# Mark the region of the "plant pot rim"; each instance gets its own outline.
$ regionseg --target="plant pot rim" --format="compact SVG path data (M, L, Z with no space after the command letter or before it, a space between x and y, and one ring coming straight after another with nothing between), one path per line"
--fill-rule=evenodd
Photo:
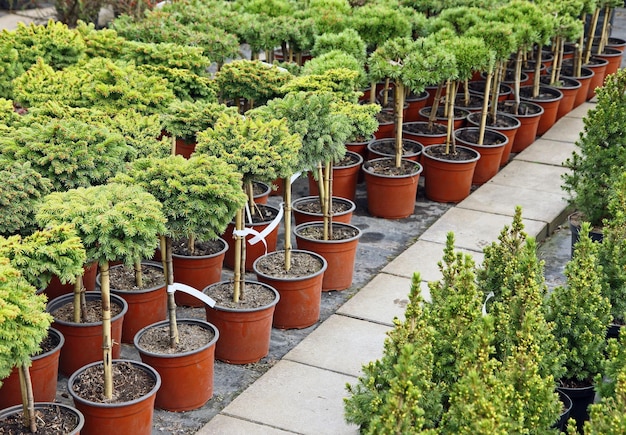
M46 311L52 314L50 308L51 304L53 306L59 303L59 307L69 302L71 302L74 296L73 293L69 293L60 296L48 302L46 307ZM110 295L111 301L122 307L122 311L110 319L113 320L125 315L128 310L128 303L121 297L111 293ZM54 323L55 322L61 325L65 325L77 327L91 327L101 325L103 321L74 323L54 318ZM96 296L100 300L101 294L99 291L88 291L84 293L86 298L91 296L93 300Z
M494 131L499 131L512 130L521 127L521 121L514 115L501 111L496 111L496 118L500 117L508 119L514 122L514 125L512 126L494 128L488 125L485 127L490 128ZM474 121L474 118L483 115L479 112L474 112L468 116L468 122L475 124L479 124L480 121ZM475 127L473 125L467 127ZM536 105L540 108L542 106ZM477 116L471 116L475 114Z
M369 151L384 155L385 156L393 156L396 154L391 154L376 150L372 149L375 144L382 143L391 143L395 145L396 138L383 138L379 139L375 139L371 141L367 144L367 148ZM402 143L406 142L412 144L417 144L419 149L418 151L414 152L407 153L403 153L403 156L408 157L412 157L419 156L423 151L424 145L418 141L406 138L402 138Z
M273 221L273 219L269 219L271 220L266 220L258 222L255 222L251 223L246 221L244 224L244 227L252 227L256 226L265 225ZM256 207L261 208L270 209L274 211L275 213L279 213L279 208L273 206L269 204L256 204ZM235 224L235 220L231 220L230 224Z
M356 211L356 203L350 199L342 197L332 196L331 199L332 202L344 203L350 207L349 209L340 213L333 213L333 215L343 215ZM306 196L298 198L292 201L292 208L297 209L296 205L302 203L319 202L319 196L315 195L310 196ZM322 213L314 213L298 209L298 213L309 216L320 216Z
M363 140L365 141L360 141L350 140L345 142L345 145L365 145L370 142L370 141L375 139L375 135L373 134L371 134L369 139ZM351 150L346 150L349 151Z
M590 58L596 63L589 63L582 65L588 68L596 68L601 67L607 65L609 63L607 59L601 58L594 54Z
M219 338L219 332L216 326L204 320L198 319L177 319L177 324L185 323L198 325L206 329L210 329L213 331L214 335L213 339L208 343L196 349L184 352L169 353L165 354L152 352L142 348L139 342L142 335L152 328L156 328L169 325L169 320L165 320L153 323L144 327L136 333L133 339L133 344L137 350L146 355L151 357L168 359L174 357L182 357L192 355L201 352L216 343Z
M410 122L406 122L402 124L402 131L405 132L412 134L417 134L422 135L426 137L444 137L448 134L445 131L441 133L430 133L414 132L409 130L405 130L405 126L415 125L419 124L420 125L426 125L430 124L426 121L414 121ZM439 124L433 123L437 126Z
M400 175L391 175L376 173L372 171L369 167L371 164L371 162L386 161L394 161L394 157L383 157L381 158L371 159L364 163L363 167L363 171L371 175L382 178L393 178L393 179L413 177L422 173L423 167L419 162L403 158L402 161L411 163L416 167L416 171L408 174Z
M532 102L537 101L546 102L553 102L562 99L563 93L558 89L552 86L541 84L540 86L540 90L549 93L554 96L551 98L545 98L539 99L531 97L526 97L522 95L522 90L530 89L531 91L533 87L532 85L526 86L522 86L520 92L520 100L531 100Z
M527 114L511 114L507 112L501 112L511 116L517 118L524 118L535 117L539 116L543 114L545 110L542 106L532 101L520 101L520 105L527 105L535 109L536 111L535 113ZM515 102L510 100L498 103L504 106L511 106ZM510 102L511 104L507 104Z
M508 142L508 137L499 131L487 127L484 132L500 137L503 141L499 143L489 144L481 144L483 145L476 144L472 144L471 147L484 148L493 148L504 147ZM478 127L463 127L459 129L456 129L454 133L458 140L462 140L456 134L466 131L477 131L481 129Z
M351 224L337 222L333 222L332 225L335 226L347 227L358 231L356 235L348 239L336 240L325 240L311 239L300 234L298 234L299 230L300 230L306 227L314 226L318 227L323 226L323 222L315 222L308 222L302 223L296 226L293 230L294 234L299 235L297 236L307 240L313 240L317 242L330 244L343 243L354 240L360 238L362 234L362 230L356 226Z
M264 196L271 192L271 185L267 183L260 181L254 180L252 183L262 187L264 188L263 192L257 194L252 197L256 198L259 198Z
M134 290L122 289L118 289L111 286L110 291L119 294L136 294L149 293L160 289L166 286L165 280L162 284L147 288ZM148 260L143 260L140 264L145 265L159 269L163 272L163 266L159 263L154 261ZM101 274L99 272L96 276L96 282L98 286L101 286L100 278ZM119 264L111 267L110 270L123 267L123 264Z
M51 326L48 329L48 334L52 334L56 335L59 339L59 343L52 349L46 352L44 352L34 356L31 356L31 361L35 361L43 358L52 354L62 348L65 342L65 338L62 332Z
M59 402L34 402L35 409L39 408L50 407L58 407L62 408L67 409L75 413L78 419L76 426L71 433L80 433L80 431L84 426L85 422L85 418L83 413L79 409L74 406L66 404ZM17 412L22 412L24 408L22 404L19 404L0 410L0 413L4 415L9 415L13 414Z
M217 304L213 307L209 308L219 311L230 312L255 312L264 310L276 305L280 301L280 296L279 292L270 285L254 280L246 280L246 284L250 284L261 285L271 290L275 294L275 299L271 302L265 305L259 307L253 308L234 308L221 306ZM232 284L232 281L220 281L210 284L201 291L209 296L211 295L206 291L212 287L224 284Z
M158 372L153 368L147 364L136 360L120 359L115 359L111 362L114 364L119 363L130 363L133 365L137 366L154 377L155 384L151 390L143 396L129 401L113 403L106 403L94 402L83 398L76 393L73 388L75 379L88 368L98 365L103 365L102 361L93 362L81 367L71 374L67 382L67 389L73 400L93 407L104 408L115 408L139 403L145 400L145 398L157 392L161 385L161 378Z
M560 77L563 82L563 84L559 86L551 85L547 84L560 90L563 89L577 89L581 87L582 86L581 82L577 79L573 77L566 76L562 76ZM544 83L546 82L541 82Z
M426 152L424 152L423 156L436 161L452 163L456 163L463 164L470 163L476 161L480 158L480 153L474 149L461 145L456 145L456 149L461 148L469 151L476 156L472 158L467 160L453 160L443 159L430 155ZM430 146L425 147L425 151L431 148L436 147L440 147L445 146L440 144L428 145Z
M596 52L597 50L597 46L592 46L592 52L594 52L596 56L614 57L618 57L624 53L620 50L612 47L608 45L606 45L603 52L598 55Z
M222 249L218 252L208 255L198 255L200 256L192 255L184 255L172 253L173 258L196 259L203 259L212 258L220 255L224 253L228 250L228 245L226 241L220 237L215 238L211 241L219 241L222 245ZM264 203L259 205L265 205Z
M346 151L345 155L349 155L353 157L357 160L357 162L349 164L350 165L337 165L339 164L335 163L332 165L334 170L335 169L341 168L343 169L352 168L359 165L363 163L363 157L358 153L353 151L347 150ZM367 144L371 142L372 141L368 142L367 143Z
M452 119L457 120L465 119L471 112L467 109L454 106L454 110L462 113L462 116L456 116ZM429 117L432 106L426 106L418 110L419 114L425 117ZM441 120L448 119L444 116L439 116L439 111L443 111L443 106L439 106L437 110L437 115L434 119Z
M561 75L561 77L568 78L572 78L580 81L581 79L583 80L592 78L595 74L595 72L590 68L586 66L582 66L581 69L581 74L583 75L576 77L577 76Z
M307 275L297 277L277 276L267 274L259 271L257 267L257 263L264 258L266 258L276 254L285 252L284 250L274 251L263 255L259 257L254 261L253 265L253 269L256 274L265 278L277 281L282 281L286 282L299 281L305 278L312 278L324 273L328 266L326 259L321 255L311 251L299 249L292 249L291 252L294 253L304 253L312 256L319 260L323 264L320 270L314 273Z

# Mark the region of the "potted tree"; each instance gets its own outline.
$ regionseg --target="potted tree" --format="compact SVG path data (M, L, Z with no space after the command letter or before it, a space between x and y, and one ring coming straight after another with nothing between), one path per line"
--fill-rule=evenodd
M38 351L42 340L46 337L52 319L50 315L45 312L45 296L35 294L35 288L30 285L17 269L12 266L7 258L0 257L0 293L3 304L3 312L7 313L2 323L1 334L6 340L7 347L0 358L0 379L6 377L14 367L18 367L25 384L24 398L29 397L30 401L24 400L24 405L17 405L3 411L0 415L0 426L3 426L12 420L14 425L6 430L21 432L35 432L39 429L45 430L45 421L51 419L35 419L35 409L44 411L48 407L53 412L62 414L73 434L80 432L84 419L79 411L66 405L47 403L34 404L28 368L32 355ZM30 386L30 393L26 392Z
M111 326L111 301L109 277L109 261L122 261L128 265L132 265L144 258L153 256L157 241L157 235L165 232L165 218L156 199L138 186L127 186L119 184L108 184L53 193L45 197L37 213L37 220L41 226L66 222L73 224L87 251L87 257L96 260L100 266L101 284L99 299L101 303L101 362L92 362L73 372L68 381L68 391L86 419L84 431L89 434L115 430L142 433L151 433L152 410L156 393L160 386L160 377L154 369L140 362L121 360L113 361ZM115 386L117 400L113 400L113 376L118 377L134 376L135 381L126 378ZM130 407L138 407L137 414L129 414L124 409ZM132 392L130 396L122 392L123 387ZM134 393L136 400L128 400Z
M161 254L168 286L172 286L175 282L190 285L198 292L207 286L220 280L224 255L228 243L219 237L235 214L245 203L246 197L241 188L241 175L230 165L214 156L194 155L188 159L178 156L156 159L145 158L135 161L126 173L117 175L113 180L129 185L141 186L159 200L167 220L166 231L161 234ZM165 295L161 295L163 306L168 308L169 321L155 322L138 331L133 340L143 361L156 369L161 376L162 384L156 398L155 407L172 411L185 411L198 408L206 403L213 395L213 371L215 346L219 336L218 329L210 323L194 319L176 319L176 297L181 304L199 306L202 301L189 294L168 292L167 305ZM185 249L190 255L181 255L181 248ZM194 336L205 340L189 340Z
M279 298L278 292L272 287L262 283L245 280L248 258L252 261L264 252L250 254L248 247L255 240L247 238L246 224L248 220L268 221L266 214L270 206L264 206L254 203L250 188L253 180L267 181L290 176L292 169L298 161L298 150L301 144L299 137L289 132L285 120L265 121L249 117L243 118L236 117L232 118L222 117L216 122L215 126L198 134L197 153L216 155L235 167L242 176L242 191L248 192L248 200L245 206L238 209L235 216L234 235L234 276L232 282L219 282L205 288L203 292L217 301L215 307L206 307L207 320L215 324L223 333L216 349L216 358L236 364L255 362L267 355L273 314ZM255 237L265 244L263 238L276 229L281 218L280 211L274 208L276 213L262 233ZM266 246L268 253L276 249L274 237L274 246Z
M603 276L598 256L598 244L593 242L589 236L590 223L583 223L573 259L566 265L565 272L568 285L556 287L549 295L546 319L554 324L553 334L560 343L562 351L565 356L565 373L559 381L559 388L572 399L573 405L570 415L576 422L578 430L582 430L584 421L588 419L587 408L594 398L594 378L600 373L606 345L606 333L610 318L611 307L609 299L602 294Z
M582 221L590 222L592 226L592 239L601 240L601 229L604 219L611 217L608 207L608 203L610 186L618 179L626 162L626 153L623 145L623 127L626 114L621 104L625 101L624 91L626 91L626 72L619 71L609 77L604 87L598 89L597 95L598 99L596 106L589 111L584 119L584 129L576 144L577 148L563 164L570 171L563 175L563 190L567 193L569 203L575 211L568 219L572 233L572 251Z

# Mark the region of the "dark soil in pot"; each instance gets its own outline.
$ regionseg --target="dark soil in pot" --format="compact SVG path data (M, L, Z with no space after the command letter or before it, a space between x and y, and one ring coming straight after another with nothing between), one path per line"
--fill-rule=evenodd
M262 257L256 262L256 267L261 273L275 277L296 277L309 276L317 272L322 269L323 263L317 258L304 252L291 252L291 263L289 271L286 271L284 267L285 257L284 251L278 251L266 256Z
M385 111L381 111L375 115L380 125L381 124L386 124L393 123L395 118L394 113L392 112Z
M97 403L117 403L128 402L142 397L149 393L155 386L155 380L144 370L133 365L128 362L119 362L112 365L113 377L113 399L110 401L106 401L103 396L104 381L103 376L103 368L101 364L94 365L84 370L74 381L73 389L78 396L86 400Z
M179 337L179 341L175 347L170 347L169 326L153 327L146 330L140 337L139 344L143 350L152 353L165 355L189 352L200 348L211 342L215 335L212 331L195 324L185 323L177 323Z
M451 150L450 153L446 154L445 145L440 145L438 146L433 146L425 148L425 153L437 158L452 161L460 161L471 160L475 158L476 154L466 149L457 147L454 155Z
M360 233L356 229L341 225L337 225L332 227L332 240L341 240L350 239L355 237ZM298 232L299 235L305 238L317 240L323 240L323 228L321 224L316 226L308 226L304 228L301 228Z
M460 119L465 118L468 114L468 110L455 107L454 112L454 119ZM429 117L431 113L432 107L429 106L422 109L421 114L426 117ZM437 110L437 115L436 113L437 118L442 118L444 115L444 107L440 106Z
M207 294L216 301L216 305L227 308L238 309L252 309L262 307L271 304L275 299L275 294L265 286L252 282L245 282L245 288L241 293L239 303L233 302L233 283L229 282L224 282L211 286L211 292Z
M412 161L402 160L400 167L396 167L394 159L377 159L366 162L366 166L369 171L376 174L392 176L400 176L414 174L421 171L421 166Z
M478 144L479 134L479 129L466 129L464 130L458 130L456 134L457 134L459 139L469 143ZM502 143L501 135L495 134L491 131L486 131L484 135L483 141L483 145L493 145Z
M135 279L135 270L124 265L110 269L110 285L113 289L124 290L139 290L152 288L157 286L164 285L165 279L162 268L155 267L148 264L141 264L142 278L142 287L137 287Z
M306 201L302 201L297 203L297 209L300 211L313 214L317 214L321 213L321 206L318 198L317 200ZM332 198L332 203L331 205L333 214L340 214L346 212L352 208L352 205L348 202L344 200L337 198Z
M83 323L98 322L102 322L102 304L100 300L88 300L86 303L86 309L83 313ZM73 315L74 309L72 303L67 303L58 309L50 313L55 319L66 322L73 323ZM121 312L123 308L115 303L111 303L111 317L115 316Z
M554 87L552 91L551 88L544 86L540 86L538 94L536 97L533 97L532 92L532 87L522 87L520 90L520 97L527 98L540 101L541 100L553 100L559 97L560 94Z
M381 154L390 155L395 155L395 139L383 139L375 141L369 145L371 149ZM418 143L414 141L407 140L403 140L402 145L402 155L413 155L417 154L421 152L423 147Z
M486 127L503 128L510 128L514 127L520 123L516 119L512 119L507 116L499 116L496 112L495 122L491 113L488 113L486 119ZM479 124L480 122L480 114L475 115L471 114L468 118L474 123Z
M60 337L55 334L49 332L48 334L40 344L40 351L31 356L37 356L51 351L59 345L60 341ZM0 434L2 433L0 430Z
M203 242L196 242L193 254L191 253L189 249L187 240L172 241L172 252L175 254L185 256L201 256L212 255L217 253L224 249L223 243L219 240L215 240Z
M64 435L73 432L77 427L80 420L77 414L69 408L62 406L54 406L54 403L47 406L42 406L36 407L35 412L37 428L37 434L42 435ZM31 431L24 427L23 422L23 412L19 411L12 414L6 418L0 419L0 434L15 435L32 435Z
M520 102L516 111L515 101L506 101L498 103L498 110L508 114L525 116L532 115L539 113L542 109L538 105L525 102Z
M447 133L447 126L437 123L433 123L429 125L426 123L414 122L416 123L409 123L403 124L403 131L419 134L443 134Z

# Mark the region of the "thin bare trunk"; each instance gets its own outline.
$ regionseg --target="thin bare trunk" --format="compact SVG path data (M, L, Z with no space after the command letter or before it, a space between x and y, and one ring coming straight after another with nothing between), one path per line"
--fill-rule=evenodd
M31 376L30 378L29 367L25 364L18 366L18 370L23 408L23 425L29 429L31 433L37 433L37 424L34 405L34 397Z
M138 288L143 288L143 278L142 273L141 260L137 260L134 264L135 279L135 283Z
M82 316L83 310L80 308L83 308L82 303L81 297L82 291L82 284L83 282L82 275L77 277L74 285L73 302L73 319L74 323L81 323Z
M104 382L104 396L105 400L111 400L113 396L112 356L111 321L110 291L109 268L109 263L106 261L100 265L101 300L102 308L103 344L102 343L103 352Z
M235 224L236 232L233 236L235 240L234 247L234 262L233 273L234 271L233 284L234 288L233 295L233 302L238 303L241 295L241 291L243 280L241 269L242 258L242 246L244 239L243 237L237 234L237 232L244 230L243 209L237 211L235 218Z
M292 248L291 237L291 213L292 209L291 202L291 182L290 177L285 177L283 182L284 188L283 194L284 208L284 226L285 236L284 240L285 260L284 267L286 271L289 271L291 266L291 252Z
M402 82L398 81L395 86L394 97L395 106L394 110L395 114L395 120L394 124L396 129L395 134L395 167L400 169L403 151L402 131L402 127L404 116L405 87Z
M598 19L599 21L600 8L597 8L594 12L592 16L592 20L589 28L589 32L587 38L587 44L585 48L584 61L584 65L590 62L592 48L595 34L597 27Z
M164 274L166 279L166 285L169 286L174 283L173 272L172 241L170 237L161 236L160 238L161 258L164 270ZM175 294L173 293L167 292L167 300L169 324L169 337L170 347L175 348L179 341L176 312Z
M486 79L485 88L485 97L483 101L483 106L481 114L481 118L479 126L479 135L478 144L482 145L484 141L484 137L489 106L489 100L487 96L489 95L491 83L493 75L493 71L489 71Z

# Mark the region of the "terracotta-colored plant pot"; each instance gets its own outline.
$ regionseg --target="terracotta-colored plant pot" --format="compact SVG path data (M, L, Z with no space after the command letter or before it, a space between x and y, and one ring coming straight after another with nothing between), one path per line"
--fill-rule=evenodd
M499 169L503 151L508 144L509 140L507 136L497 131L486 128L484 144L480 145L471 141L466 140L464 136L465 132L479 132L479 127L467 127L455 131L455 136L458 143L479 152L480 156L476 164L472 180L472 185L482 185L496 175Z
M55 319L52 326L57 329L63 334L65 341L59 360L59 371L68 376L86 364L102 360L102 321L86 323L76 323ZM119 358L121 350L121 339L124 317L128 309L128 304L121 297L111 294L111 303L122 307L121 311L111 319L112 358ZM67 304L72 304L73 294L61 296L49 302L46 309L51 314L58 309ZM86 301L101 300L101 292L85 292Z
M480 156L479 152L463 146L456 146L457 150L466 150L471 157L465 160L448 160L431 155L429 151L435 147L442 147L442 145L432 145L425 148L423 159L423 164L425 168L425 194L428 199L439 202L452 203L458 203L467 197L470 193L474 171L478 160Z
M83 399L75 389L76 380L84 371L90 367L103 364L99 362L95 362L82 367L71 375L68 380L68 391L72 398L77 409L82 412L85 417L85 425L81 432L83 435L118 434L148 435L152 434L152 425L153 411L156 394L161 385L161 380L157 371L148 365L138 361L122 360L117 360L112 363L127 362L147 373L154 381L154 386L146 395L130 401L117 403L99 403Z
M483 81L471 82L468 84L469 92L484 97L486 83L483 79ZM498 102L504 101L510 98L513 93L513 89L508 85L501 82L498 97Z
M552 86L560 90L563 96L559 103L556 118L557 121L567 114L573 109L578 92L580 91L582 86L580 82L574 78L561 76L561 80L563 84L559 86ZM547 76L541 79L544 84L549 84L549 78Z
M347 239L339 240L318 240L302 236L302 230L309 227L319 227L323 224L319 222L310 222L297 225L294 230L297 248L318 253L326 259L328 266L323 278L322 291L339 290L337 291L348 289L352 284L353 274L357 248L359 239L363 232L357 227L350 224L338 223L333 223L333 228L341 227L354 230L356 235Z
M514 142L521 126L520 120L516 116L501 112L496 112L496 120L498 121L495 125L492 123L488 123L487 127L492 130L496 131L506 136L508 140L505 144L502 152L499 166L502 167L508 163ZM481 113L471 114L468 117L468 126L476 127L480 126L480 121Z
M565 75L564 77L572 78L577 80L581 85L576 94L572 108L576 108L586 101L589 90L590 85L593 78L594 74L593 70L589 68L583 67L581 70L581 76ZM569 68L562 71L573 75L573 68L565 67Z
M62 333L54 328L49 328L48 332L48 336L57 343L55 347L47 352L36 355L31 358L32 363L29 369L30 376L32 381L33 395L35 402L53 402L56 398L59 361L60 353L65 341ZM8 377L0 380L1 384L0 389L0 409L8 408L22 403L18 369L14 367L11 373Z
M395 138L375 140L367 145L368 154L366 160L370 160L379 158L394 157L395 155ZM405 159L419 162L420 160L424 145L417 141L403 138L402 141L403 147L402 158Z
M520 121L520 125L515 134L511 151L513 153L518 153L522 151L534 142L537 135L537 131L540 119L544 112L543 108L537 104L530 102L520 102L520 106L518 112L514 114L514 101L510 100L499 104L498 110L501 110L514 117Z
M553 126L557 119L558 107L563 96L563 94L560 90L550 86L540 85L540 93L543 93L549 96L541 98L532 98L532 87L522 87L520 91L520 99L523 101L529 101L540 105L544 110L544 112L540 118L537 130L537 135L540 136L546 132Z
M110 292L124 299L128 305L128 310L124 318L121 338L123 343L132 343L136 333L147 325L163 320L167 319L167 295L165 281L165 276L162 284L144 289L130 290L110 288ZM163 270L162 265L152 262L143 262L142 264L159 269L162 274ZM117 265L110 268L111 271L125 267L122 265ZM100 286L100 275L97 275L97 282Z
M422 172L422 167L418 162L406 159L402 163L413 168L412 172L405 175L390 175L377 173L371 169L374 164L387 164L390 168L395 165L395 158L384 157L368 161L364 165L367 196L368 210L371 215L388 219L399 219L407 217L414 213L415 203L420 175Z
M624 51L626 47L626 39L610 36L612 37L609 37L607 42L605 46L611 48L616 49L622 52L624 52Z
M597 47L592 47L592 53L594 53L594 56L608 61L605 72L604 81L606 81L606 77L617 72L621 64L621 61L623 56L623 52L619 49L613 48L607 46L601 54L597 54Z
M161 377L161 387L156 395L155 408L176 412L188 411L201 407L213 396L215 347L219 337L219 332L215 326L205 321L196 319L179 319L177 324L191 324L196 325L213 333L214 337L210 342L192 351L165 354L148 351L141 346L141 340L143 335L152 328L169 328L169 321L162 321L148 326L138 331L133 342L135 347L138 351L142 361L155 369Z
M595 73L590 82L589 89L587 95L587 100L591 99L595 96L595 92L596 88L603 86L604 80L606 73L606 69L608 65L608 60L600 58L596 56L592 56L589 63L583 65L583 66L592 70Z
M374 133L375 138L378 139L389 138L394 137L395 125L394 121L387 121L383 122L379 122L379 127Z
M195 150L196 144L196 140L188 140L181 138L176 137L175 143L176 141L175 152L176 155L181 155L188 159L192 155Z
M347 142L345 145L347 150L353 152L358 153L365 161L367 154L367 145L370 141L375 140L375 136L373 134L368 140L362 141Z
M276 289L280 295L280 299L276 305L273 317L273 327L280 329L300 329L308 327L316 323L320 318L321 298L323 277L327 267L327 262L322 256L313 252L298 250L292 250L291 255L309 255L318 260L321 266L319 270L309 275L295 277L291 276L278 276L270 275L259 270L259 263L267 259L284 253L284 251L277 251L258 258L253 266L258 281L269 285Z
M252 183L261 191L259 193L255 193L253 197L255 203L260 204L267 204L268 200L271 193L271 186L262 182L256 181Z
M213 283L220 281L225 257L226 253L229 248L228 243L223 238L217 238L224 247L220 251L210 255L196 256L189 256L173 254L173 263L174 281L188 285L198 290L200 290ZM200 307L204 306L204 303L192 296L185 293L177 292L175 294L176 304L181 306Z
M428 122L421 121L421 122L404 123L402 133L404 138L418 142L425 146L445 143L447 134L444 127L443 132L439 132L436 130L431 133L425 133L422 127L428 126ZM433 128L437 129L436 126ZM435 124L440 125L442 124Z
M62 284L57 276L53 276L48 286L42 291L48 297L48 301L55 299L55 298L74 291L74 284L69 283L67 284ZM96 262L84 266L83 285L87 291L95 291L96 287L96 277L98 270L98 266Z
M363 161L363 157L358 153L347 151L345 156L350 158L351 162L345 165L341 164L334 164L332 170L332 196L344 198L354 201L356 194L356 189L359 175ZM309 171L308 178L309 195L314 196L319 195L319 188L317 180L314 179L313 174Z
M272 181L269 196L282 196L284 193L284 179L280 178Z
M39 402L34 405L36 414L38 410L45 410L49 413L49 408L55 408L55 414L65 415L64 414L74 415L73 417L76 422L75 427L71 428L64 428L68 431L63 434L66 435L79 435L85 423L85 419L82 413L77 408L61 403L55 403L51 402ZM5 420L16 415L23 416L23 405L20 404L3 409L0 409L0 421ZM21 433L29 433L23 431ZM41 432L39 429L37 433ZM9 431L9 433L15 433L10 431Z
M266 246L262 241L251 245L250 240L255 236L249 235L245 236L246 246L245 271L252 271L252 265L255 259L268 252L273 252L276 248L278 236L278 225L265 237ZM227 227L222 237L228 243L228 249L225 254L224 261L224 266L233 269L235 261L235 251L234 247L235 241L233 234L235 225L233 221ZM270 225L273 221L265 221L261 222L249 223L244 224L246 228L251 228L260 233ZM262 206L273 210L274 213L278 214L279 210L275 207L268 205L262 205Z
M323 217L322 213L314 213L301 208L301 206L311 203L319 204L319 196L308 196L306 197L298 198L292 202L292 213L294 217L295 224L298 225L302 223L323 221ZM355 209L356 209L356 204L350 200L345 198L331 197L333 204L340 204L346 209L341 212L333 213L333 222L350 223Z
M230 308L217 305L213 307L205 306L206 320L215 325L220 333L220 337L215 348L215 359L232 364L246 364L258 361L269 353L270 340L273 316L276 304L280 301L280 294L272 287L266 284L255 282L264 286L275 294L274 301L264 306L253 309L242 309ZM212 287L223 284L221 282L210 285L202 292L211 296ZM247 285L253 282L247 281Z
M466 118L470 112L468 110L459 108L455 108L453 123L454 128L460 128L465 125ZM447 117L443 116L444 112L444 109L441 105L437 110L437 115L435 118L435 122L445 125L449 122ZM419 110L420 121L427 122L429 118L430 113L432 106L426 106Z
M434 100L438 86L434 85L435 86L426 86L425 90L429 93L425 103L425 106L432 106L434 102ZM441 93L440 98L444 98L446 94L446 90L445 85L442 89Z

